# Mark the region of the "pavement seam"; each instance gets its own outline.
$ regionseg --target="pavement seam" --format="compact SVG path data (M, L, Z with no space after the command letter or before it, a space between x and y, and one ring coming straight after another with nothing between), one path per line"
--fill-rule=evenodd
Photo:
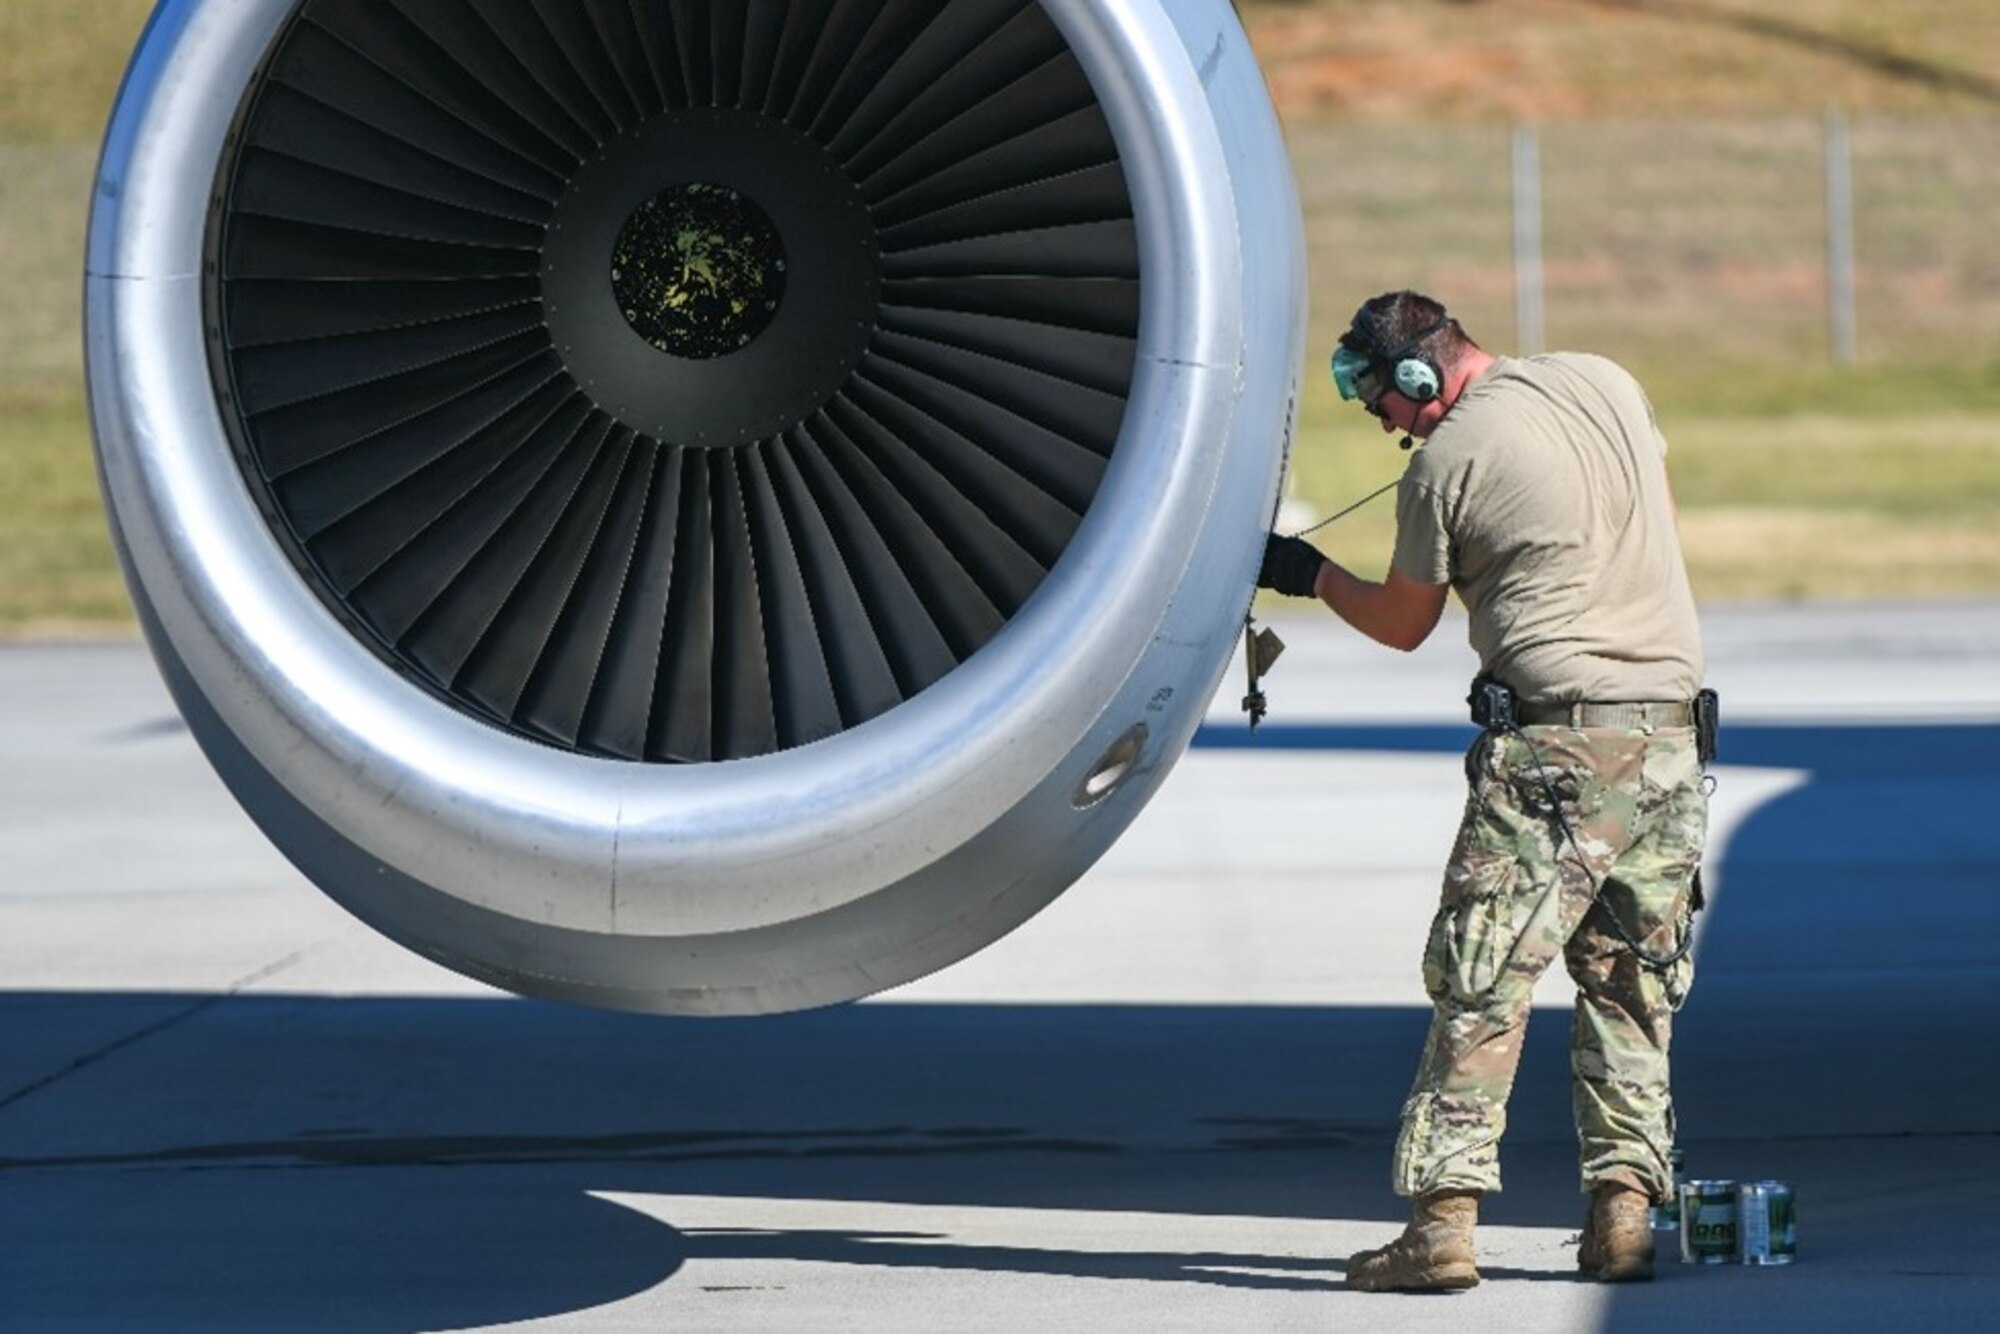
M186 1022L216 1005L233 998L245 990L298 964L322 946L315 944L293 952L236 980L219 992L202 997L170 1015L117 1038L73 1060L61 1068L29 1083L0 1098L0 1112L4 1112L25 1099L131 1046Z

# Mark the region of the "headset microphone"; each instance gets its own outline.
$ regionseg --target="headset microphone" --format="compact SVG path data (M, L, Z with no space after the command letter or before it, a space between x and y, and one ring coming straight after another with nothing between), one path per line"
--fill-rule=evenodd
M1414 442L1412 436L1405 434L1401 440L1399 446L1401 450L1407 451L1413 448Z

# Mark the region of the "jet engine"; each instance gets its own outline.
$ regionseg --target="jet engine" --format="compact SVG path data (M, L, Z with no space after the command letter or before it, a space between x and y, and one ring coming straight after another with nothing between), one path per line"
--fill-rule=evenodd
M190 730L249 815L307 876L367 924L444 965L520 993L643 1012L757 1014L844 1001L933 971L997 939L1068 887L1122 832L1182 752L1218 686L1243 621L1288 448L1304 318L1302 227L1282 139L1251 51L1224 0L165 0L139 45L108 131L93 207L86 279L87 371L103 491L139 620Z

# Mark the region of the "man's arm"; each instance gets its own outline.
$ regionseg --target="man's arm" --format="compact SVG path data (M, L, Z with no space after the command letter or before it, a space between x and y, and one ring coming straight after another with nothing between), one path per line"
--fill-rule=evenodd
M1354 628L1388 646L1409 652L1425 641L1440 619L1448 586L1426 584L1410 579L1392 567L1384 584L1361 579L1334 562L1301 537L1270 534L1258 576L1258 585L1291 596L1316 596Z
M1448 592L1448 585L1431 585L1410 579L1392 566L1383 584L1361 579L1329 558L1320 569L1314 585L1314 594L1351 626L1380 643L1407 652L1422 645L1439 622Z

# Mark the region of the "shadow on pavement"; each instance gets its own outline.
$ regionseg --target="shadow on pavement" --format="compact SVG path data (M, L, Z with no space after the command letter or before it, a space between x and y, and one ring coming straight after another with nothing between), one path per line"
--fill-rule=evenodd
M1732 765L1799 771L1801 784L1754 809L1708 863L1718 893L1703 930L1696 988L1676 1027L1675 1090L1681 1141L1696 1176L1791 1180L1798 1193L1801 1264L1787 1269L1699 1268L1674 1263L1674 1238L1663 1239L1658 1283L1615 1291L1604 1313L1604 1330L1772 1327L1824 1330L1984 1329L2000 1306L2000 1220L1986 1199L2000 1168L2000 1062L1992 1061L1994 1000L2000 999L2000 914L1990 812L2000 808L2000 728L1990 724L1796 724L1724 724L1718 778L1726 787ZM1248 738L1241 728L1203 730L1197 746L1460 754L1475 735L1469 726L1279 726ZM1516 1096L1529 1091L1538 1055L1532 1036Z
M690 1228L680 1232L680 1247L687 1258L743 1259L814 1262L858 1266L913 1266L929 1269L985 1271L1154 1282L1192 1282L1228 1287L1283 1291L1320 1291L1339 1286L1341 1265L1333 1260L1225 1252L1078 1251L1055 1248L939 1244L946 1239L936 1234L801 1229L789 1230Z
M2000 1132L2000 1064L1965 1060L1964 1051L1991 1049L1990 1009L2000 990L2000 913L1988 812L2000 807L2000 727L1992 724L1725 724L1717 778L1727 788L1731 765L1799 771L1801 784L1754 809L1708 862L1709 877L1718 892L1703 927L1697 985L1676 1032L1676 1095L1683 1138ZM1476 735L1468 725L1279 725L1203 729L1194 744L1205 748L1461 753Z
M1337 1285L1336 1265L1254 1254L1093 1251L957 1244L900 1245L872 1233L817 1230L689 1234L591 1197L592 1192L1351 1220L1399 1218L1384 1178L1394 1120L1427 1016L1413 1010L1280 1007L861 1005L746 1023L650 1019L517 1000L17 994L0 995L0 1031L152 1025L151 1037L42 1085L0 1112L0 1308L37 1327L422 1329L496 1323L594 1307L652 1287L693 1257L793 1258L1283 1289ZM1561 1014L1537 1021L1516 1138L1526 1153L1568 1159ZM1556 1189L1511 1191L1496 1204L1498 1222L1573 1226L1575 1188L1559 1171Z
M420 1331L498 1324L583 1310L644 1291L672 1275L681 1263L670 1229L568 1185L520 1181L505 1173L328 1171L273 1168L255 1171L66 1172L0 1176L0 1233L8 1238L8 1259L0 1276L0 1327L28 1330Z
M869 1004L744 1023L647 1019L512 1000L0 993L0 1243L0 1311L30 1327L403 1330L499 1323L587 1309L653 1287L694 1257L760 1257L1308 1289L1338 1284L1338 1263L1225 1252L1089 1252L925 1243L869 1231L677 1229L591 1195L612 1192L1389 1221L1400 1213L1383 1184L1393 1126L1427 1017L1413 1008ZM1787 1176L1799 1184L1803 1264L1791 1275L1666 1269L1654 1291L1617 1296L1608 1325L1620 1329L1779 1296L1818 1327L1853 1328L1884 1296L1940 1318L1994 1296L1996 1237L1971 1184L1999 1163L2000 1063L1966 1054L1988 1051L2000 912L1984 841L2000 727L1751 727L1726 734L1724 763L1807 770L1808 780L1746 818L1713 871L1720 889L1677 1045L1677 1099L1691 1166L1702 1174ZM1510 1121L1510 1188L1486 1213L1493 1223L1574 1228L1564 1013L1534 1018ZM1468 728L1268 727L1250 745L1392 751L1462 750ZM1946 1251L1882 1229L1927 1220L1955 1225ZM1197 744L1235 746L1239 738L1211 729ZM55 1052L101 1053L51 1070Z

